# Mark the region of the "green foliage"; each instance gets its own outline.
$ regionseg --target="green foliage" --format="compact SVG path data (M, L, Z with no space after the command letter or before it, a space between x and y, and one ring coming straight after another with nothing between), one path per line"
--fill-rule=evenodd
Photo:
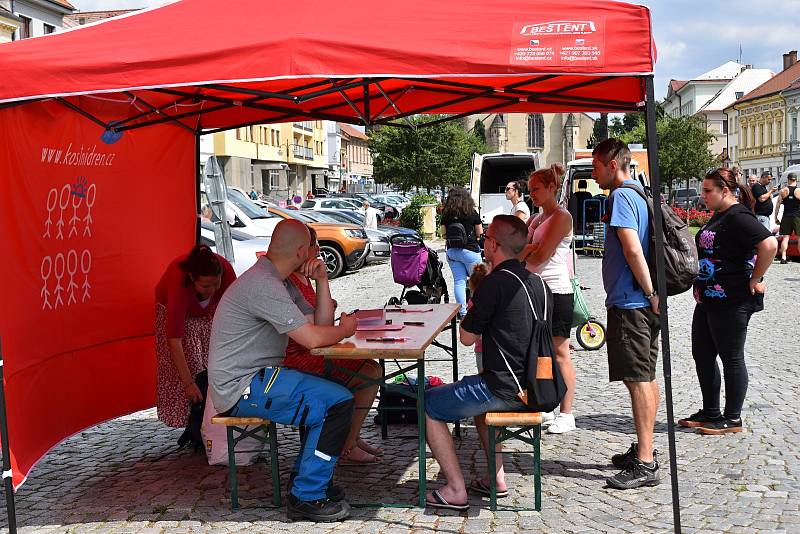
M423 217L421 208L423 205L438 204L435 197L429 194L419 193L410 200L410 205L403 210L400 217L400 225L404 227L413 229L420 232L423 224Z
M473 128L473 135L482 143L486 144L486 136L484 124L481 120L476 119Z
M456 121L425 127L417 127L413 129L396 127L383 127L374 131L369 134L369 146L373 156L373 176L377 183L386 183L395 184L405 191L417 187L427 189L466 184L470 178L472 154L475 152L482 153L489 151L484 142L474 135L468 134ZM433 115L424 117L416 116L411 122L417 125L445 117Z
M400 226L421 232L423 223L422 211L418 205L410 205L402 210L399 221Z
M593 148L608 136L608 113L601 113L599 118L594 121L593 127L593 131L587 142L587 148Z

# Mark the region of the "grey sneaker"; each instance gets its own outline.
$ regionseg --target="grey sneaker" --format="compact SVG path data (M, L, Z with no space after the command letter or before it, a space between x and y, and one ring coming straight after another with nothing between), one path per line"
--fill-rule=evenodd
M614 466L618 469L625 469L630 461L637 459L638 447L638 443L633 442L628 450L624 453L613 455L611 459ZM653 458L656 463L657 461L658 449L653 449Z
M632 489L644 486L657 486L660 482L659 469L659 465L654 457L653 467L649 467L637 458L633 458L622 471L614 476L607 479L607 483L608 487L619 489Z

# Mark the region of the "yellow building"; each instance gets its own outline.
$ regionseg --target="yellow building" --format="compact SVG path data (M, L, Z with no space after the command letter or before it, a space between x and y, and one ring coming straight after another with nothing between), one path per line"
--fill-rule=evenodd
M733 161L741 167L744 174L759 174L764 171L770 171L774 176L783 171L787 159L786 124L786 102L782 92L791 87L792 83L800 77L800 64L797 60L797 53L794 51L784 55L784 70L737 100L732 107L735 111L734 119L737 137L738 149Z
M239 188L248 193L253 190L276 202L298 194L303 197L315 187L324 187L327 163L324 151L325 132L322 121L306 121L302 122L253 125L213 134L213 153L218 157L228 184Z

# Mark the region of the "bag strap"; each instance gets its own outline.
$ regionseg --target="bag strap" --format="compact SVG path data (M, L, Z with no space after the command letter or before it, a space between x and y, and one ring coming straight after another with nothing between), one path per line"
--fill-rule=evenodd
M529 292L528 291L527 287L518 275L507 269L501 269L501 272L505 272L515 277L520 283L526 294L529 304L534 315L534 318L538 321L539 319L535 309ZM544 297L543 320L547 321L547 293L545 289L544 293ZM544 283L540 276L537 275L542 285L544 290Z

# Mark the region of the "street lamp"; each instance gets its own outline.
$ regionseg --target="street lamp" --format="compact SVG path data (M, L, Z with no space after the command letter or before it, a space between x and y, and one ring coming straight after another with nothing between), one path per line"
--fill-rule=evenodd
M796 145L800 149L800 143L798 143L796 138L793 134L787 144L783 142L780 147L783 152L786 152L788 149L788 157L785 163L784 168L791 166L793 162L793 150Z

